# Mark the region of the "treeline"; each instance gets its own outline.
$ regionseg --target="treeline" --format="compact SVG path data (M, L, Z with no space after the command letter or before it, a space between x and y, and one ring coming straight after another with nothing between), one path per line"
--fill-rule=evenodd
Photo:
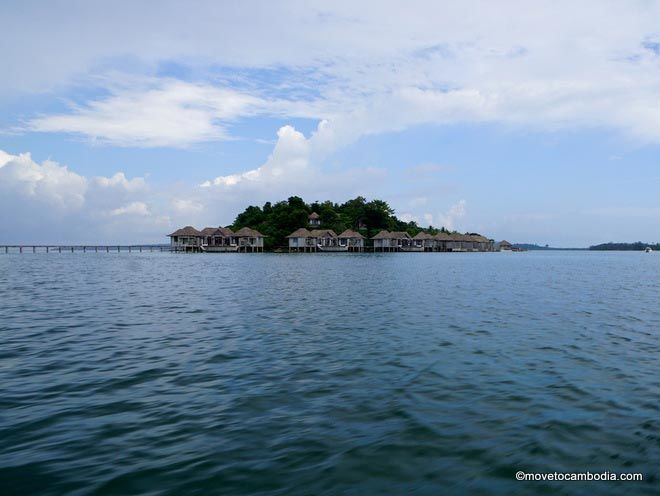
M550 251L567 251L586 250L586 248L561 248L551 247L548 245L543 245L524 243L514 243L512 247L518 248L529 251L541 250Z
M351 229L359 232L369 239L382 229L393 231L405 231L413 237L422 230L415 222L404 222L396 217L392 208L384 200L368 200L360 196L341 204L331 202L331 201L307 203L300 197L292 196L288 200L275 203L267 202L262 207L250 206L237 216L231 228L235 230L245 227L251 227L266 235L265 249L288 246L287 236L300 227L309 227L308 215L315 211L320 217L320 229L331 229L338 234L347 229ZM432 234L442 231L448 232L445 228L438 229L431 226L423 230Z
M643 251L647 247L651 247L655 251L660 250L660 243L650 244L639 241L634 243L612 243L614 242L600 244L588 247L590 250L594 250L607 251L611 250L614 251Z

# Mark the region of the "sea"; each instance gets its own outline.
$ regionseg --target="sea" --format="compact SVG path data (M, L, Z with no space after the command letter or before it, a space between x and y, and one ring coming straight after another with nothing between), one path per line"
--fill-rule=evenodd
M204 254L134 253L0 253L0 495L357 495L660 494L660 254L633 252L547 251L516 253L267 254ZM547 480L548 473L557 478L590 473L591 481ZM638 481L610 480L623 474L641 474ZM521 472L533 480L517 480Z

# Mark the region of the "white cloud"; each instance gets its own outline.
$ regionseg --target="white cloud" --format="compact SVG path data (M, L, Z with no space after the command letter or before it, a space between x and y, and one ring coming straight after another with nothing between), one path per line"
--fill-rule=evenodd
M146 203L137 201L124 206L120 207L114 209L109 212L111 216L135 215L142 216L146 216L150 215L149 209Z
M66 9L44 6L27 20L24 13L7 8L4 40L12 40L12 49L0 50L2 66L15 68L0 83L23 88L51 80L90 82L81 75L105 76L107 83L113 70L151 75L162 62L175 62L191 69L197 83L183 82L170 78L127 81L124 74L119 89L110 84L110 96L80 104L67 113L30 119L27 128L34 131L75 133L113 144L135 146L185 146L202 141L228 139L228 125L240 117L259 115L300 116L329 120L329 146L340 147L368 134L399 130L420 123L495 122L527 128L609 127L648 142L660 143L660 68L657 51L650 42L658 39L657 19L660 15L660 4L607 2L560 3L547 1L525 6L517 2L458 2L452 3L414 2L414 8L404 9L396 2L308 4L289 2L261 6L261 16L253 16L249 9L214 2L197 4L193 12L176 3L159 5L158 12L139 4L124 5L134 16L116 15L117 8L77 6L76 16ZM73 29L80 17L84 17L88 30ZM127 52L135 54L130 65L121 56ZM594 11L598 11L598 23L593 22ZM50 29L38 31L46 23Z
M93 182L103 188L116 188L123 189L129 192L138 192L146 190L146 183L144 178L138 177L128 180L123 172L118 172L110 177L104 177L102 176L93 178Z
M149 195L149 190L143 178L127 179L121 171L111 177L84 177L55 162L48 160L40 164L33 161L29 153L12 155L0 150L0 240L5 243L84 242L94 243L109 242L135 242L161 239L171 224L166 215L155 215L150 204L157 203Z
M514 2L414 2L406 9L396 2L281 3L261 5L259 17L239 4L199 2L193 10L180 3L163 3L157 8L134 2L111 6L79 4L74 9L45 3L38 9L23 9L6 2L0 6L0 17L5 20L0 47L0 67L12 67L0 79L0 104L40 91L51 91L50 96L76 97L76 104L64 111L27 118L25 131L69 133L112 145L185 147L203 141L233 139L234 124L247 116L308 117L321 121L315 133L306 136L292 126L281 127L271 155L260 165L230 172L221 165L201 187L178 185L167 191L152 191L143 178L128 179L121 173L106 178L87 178L53 162L35 163L27 156L0 155L0 191L4 199L11 197L36 207L24 215L33 221L20 222L5 208L1 225L3 238L52 226L76 226L78 236L100 234L98 216L105 215L108 236L162 232L168 223L228 223L244 205L299 194L309 199L346 198L359 194L386 198L379 186L387 173L378 167L332 168L327 163L334 152L368 135L401 130L423 123L498 123L517 130L605 127L644 142L660 143L660 56L650 43L659 39L660 4L645 2L535 2L533 6ZM412 195L399 194L402 209L433 225L455 228L466 219L464 200L435 215L436 206L409 203ZM428 163L412 173L432 177L443 167ZM162 69L168 63L180 68L185 75Z
M291 180L302 175L308 168L309 164L310 144L301 132L297 131L291 126L287 125L280 128L277 134L278 138L272 153L268 159L261 167L240 173L223 176L219 176L212 180L206 181L200 186L204 187L216 186L233 187L245 182L267 182Z
M108 98L91 101L84 105L73 108L71 113L38 117L29 121L26 126L27 130L39 132L59 132L83 135L98 141L115 145L152 147L165 146L184 146L201 141L228 139L225 124L238 117L250 114L256 106L263 104L258 99L229 89L171 80L150 82L152 87L132 89L121 88Z
M423 217L431 224L451 230L459 230L459 221L463 219L466 215L466 200L461 200L451 206L446 213L440 213L435 217L428 213Z
M398 218L404 222L417 222L419 221L418 217L409 212L406 212L399 214Z
M18 195L41 203L45 209L55 208L61 210L70 210L80 208L84 203L84 198L87 185L86 179L51 161L45 161L40 165L33 162L29 153L13 156L3 152L0 156L0 188L4 193L4 199ZM16 212L16 205L5 205L12 212Z
M178 212L184 214L197 214L203 211L204 207L201 203L188 199L175 198L172 202L174 209Z

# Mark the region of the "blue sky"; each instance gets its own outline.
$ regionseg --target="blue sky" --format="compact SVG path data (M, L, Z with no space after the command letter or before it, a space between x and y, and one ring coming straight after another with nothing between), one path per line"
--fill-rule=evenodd
M464 231L478 231L494 239L577 247L605 241L660 241L660 79L659 30L660 5L647 2L540 2L529 8L520 3L464 2L332 2L194 2L45 2L26 1L0 4L5 33L0 42L0 62L5 69L0 80L0 242L163 242L165 234L182 225L227 225L245 206L299 195L308 200L343 201L358 195L387 200L403 218Z

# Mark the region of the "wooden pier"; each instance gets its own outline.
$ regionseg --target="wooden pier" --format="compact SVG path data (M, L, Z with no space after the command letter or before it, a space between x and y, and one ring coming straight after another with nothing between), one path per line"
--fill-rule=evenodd
M174 250L170 246L158 245L51 245L0 245L0 253L46 253L55 252L59 253L90 252L98 253L139 252L169 252Z

